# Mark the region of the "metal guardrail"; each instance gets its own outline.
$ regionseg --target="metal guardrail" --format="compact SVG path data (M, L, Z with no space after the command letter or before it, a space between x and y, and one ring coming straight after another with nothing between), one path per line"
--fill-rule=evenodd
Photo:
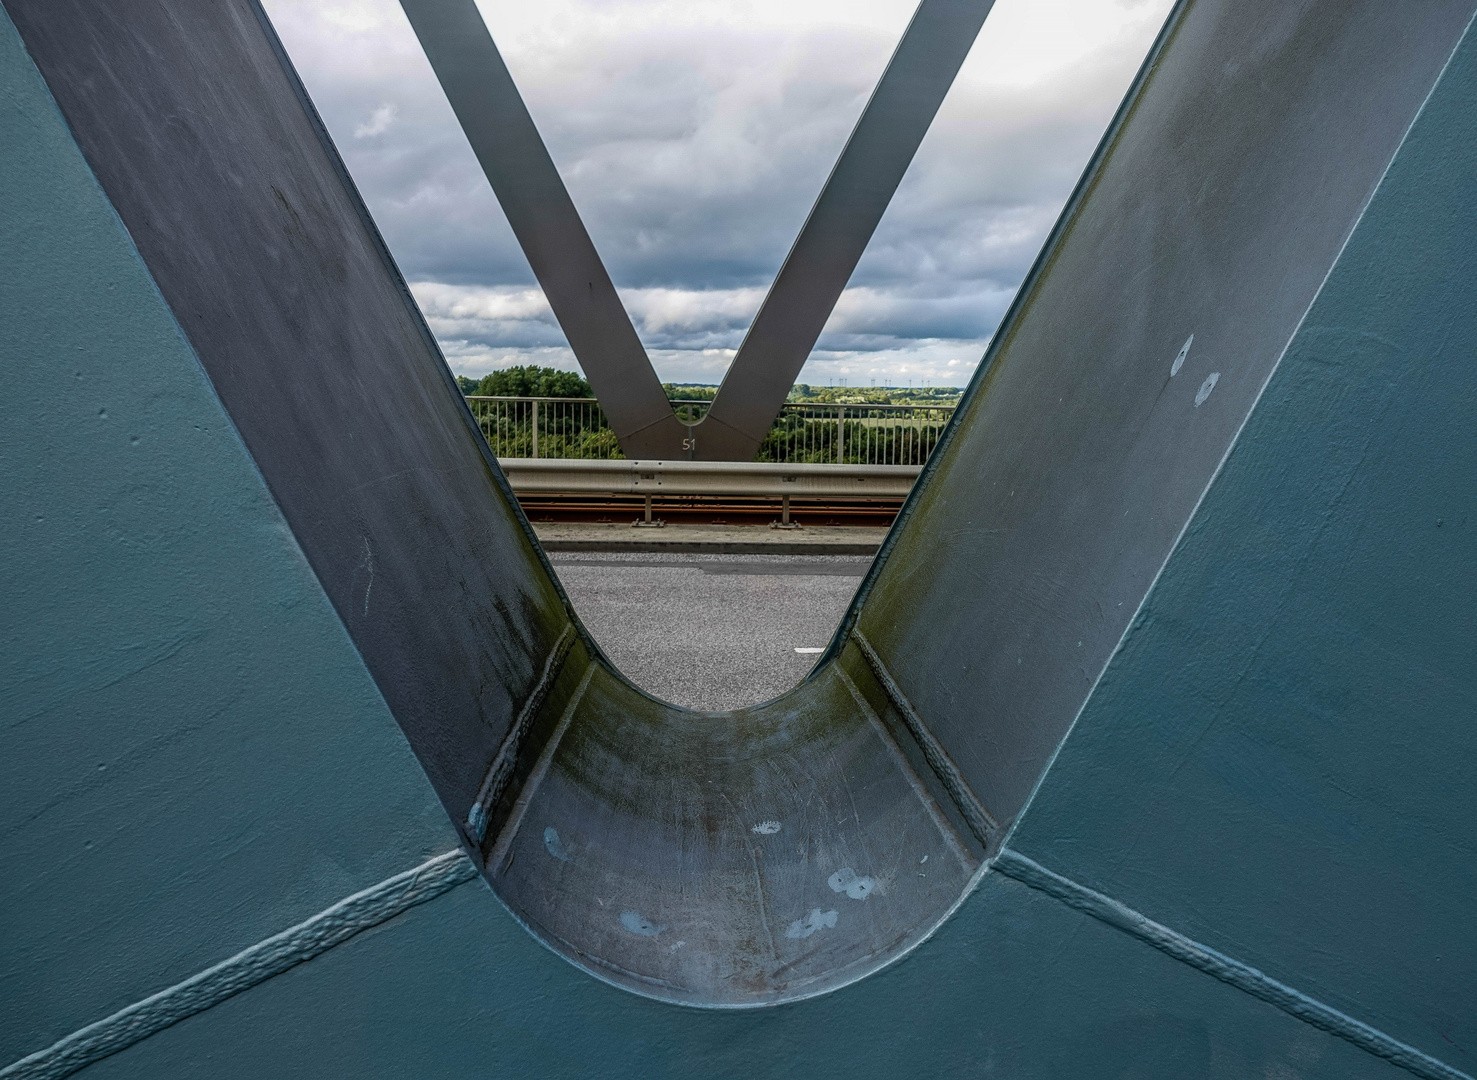
M700 495L829 499L844 498L903 498L908 494L922 467L907 465L848 465L619 460L591 461L522 458L498 461L516 494Z
M652 499L660 495L778 498L781 504L781 524L789 526L791 499L827 500L848 499L905 499L921 470L921 465L832 465L822 464L609 460L588 461L521 458L498 461L516 495L645 495L645 522L653 524Z
M567 398L468 396L466 400L496 457L598 460L618 459L623 456L617 439L596 399Z
M954 411L954 406L786 403L756 455L759 461L922 466L927 460Z
M757 462L920 466L927 460L954 411L954 406L806 403L786 403L756 455ZM468 396L468 402L495 455L501 458L600 460L624 460L618 442L596 399ZM696 425L706 413L711 401L677 400L672 403L682 424Z

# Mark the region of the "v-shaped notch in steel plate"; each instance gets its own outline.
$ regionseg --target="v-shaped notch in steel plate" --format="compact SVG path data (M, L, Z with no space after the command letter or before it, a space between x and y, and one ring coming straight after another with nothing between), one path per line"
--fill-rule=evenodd
M473 0L400 0L409 20L572 348L628 458L746 460L753 457L784 402L978 34L994 0L922 0L743 341L704 420L689 427L676 417L627 312Z

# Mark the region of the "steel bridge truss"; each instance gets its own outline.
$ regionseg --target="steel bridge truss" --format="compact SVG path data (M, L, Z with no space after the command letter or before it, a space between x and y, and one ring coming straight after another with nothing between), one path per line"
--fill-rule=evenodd
M749 460L763 441L825 325L993 5L993 0L922 0L736 354L710 409L700 421L688 424L674 412L624 306L476 5L474 0L400 0L408 18L581 367L597 395L627 457L648 459Z

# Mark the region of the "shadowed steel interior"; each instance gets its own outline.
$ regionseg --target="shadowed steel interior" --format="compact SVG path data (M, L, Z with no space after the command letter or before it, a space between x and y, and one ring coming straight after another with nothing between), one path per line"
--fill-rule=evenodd
M75 138L211 380L287 523L480 870L509 910L548 946L598 977L653 998L709 1006L755 1006L805 998L856 980L904 954L943 923L1003 844L1073 724L1300 327L1472 15L1472 0L1393 5L1369 0L1185 0L1174 10L829 648L803 684L774 701L729 713L694 712L655 700L622 678L579 625L301 86L255 0L202 5L74 0L4 0ZM1103 811L1073 829L1115 829L1119 787ZM1010 873L1068 889L1018 855ZM987 930L1003 941L1027 920Z
M400 0L552 308L628 457L749 460L768 432L980 30L994 0L922 0L737 353L706 416L694 426L683 425L673 413L627 314L473 0Z

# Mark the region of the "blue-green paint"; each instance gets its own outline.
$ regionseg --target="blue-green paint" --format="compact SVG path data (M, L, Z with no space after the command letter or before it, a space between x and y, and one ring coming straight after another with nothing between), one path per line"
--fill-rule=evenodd
M5 853L0 888L0 1066L14 1060L457 843L441 808L116 216L84 161L9 20L0 12L0 288L5 314L0 340L5 406L0 428L0 600L4 629L0 666L0 841Z
M1011 844L1037 860L1301 988L1464 1070L1477 1065L1477 783L1477 321L1477 52L1469 34L1403 146L1220 473L1027 812Z
M1296 1077L1302 1080L1393 1080L1410 1075L1009 879L992 874L940 932L902 962L844 990L808 1001L755 1011L717 1012L658 1003L600 984L538 947L475 882L111 1058L80 1074L91 1080L127 1080L201 1074L223 1079L269 1076L490 1078L678 1080L717 1077L751 1080L927 1080L953 1076L1041 1080L1184 1080L1201 1077Z

